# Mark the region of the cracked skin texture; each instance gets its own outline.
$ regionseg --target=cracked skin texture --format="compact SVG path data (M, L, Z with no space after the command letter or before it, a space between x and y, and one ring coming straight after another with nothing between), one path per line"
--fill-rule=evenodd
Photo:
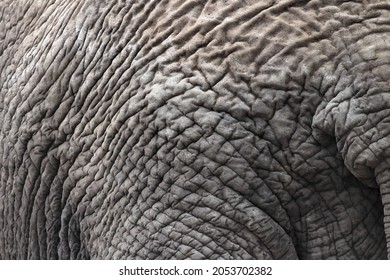
M370 259L387 258L386 190L377 185L390 179L385 168L378 170L378 155L386 153L390 128L386 120L389 111L390 39L390 1L203 1L179 0L147 1L50 1L4 0L0 5L0 259Z

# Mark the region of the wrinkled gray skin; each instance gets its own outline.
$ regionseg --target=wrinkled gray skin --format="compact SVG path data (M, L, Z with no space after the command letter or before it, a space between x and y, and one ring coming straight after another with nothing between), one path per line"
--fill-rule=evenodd
M390 233L390 1L242 1L184 1L180 0L150 1L74 0L62 1L2 0L0 7L0 259L187 259L296 259L376 259L389 257Z

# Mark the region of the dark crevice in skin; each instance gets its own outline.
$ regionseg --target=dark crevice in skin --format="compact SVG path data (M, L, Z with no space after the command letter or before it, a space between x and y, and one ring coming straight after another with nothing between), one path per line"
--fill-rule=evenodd
M56 3L37 9L37 15L32 15L33 2L18 16L5 33L6 42L0 45L0 96L0 195L10 207L0 204L0 238L0 258L59 258L68 259L111 258L310 258L383 258L386 251L379 192L369 189L350 175L357 175L342 148L350 132L342 129L349 120L342 110L352 113L356 104L339 105L362 96L373 96L387 85L379 83L380 69L386 70L387 60L381 66L358 51L376 43L369 35L386 36L389 5L341 4L337 1L290 1L248 4L237 0L230 3L188 1L172 3L168 1L136 2L73 1ZM373 105L366 114L377 123L383 123L382 111ZM6 227L19 219L23 220L22 229ZM374 140L358 129L355 138ZM6 4L0 4L0 28L4 16Z

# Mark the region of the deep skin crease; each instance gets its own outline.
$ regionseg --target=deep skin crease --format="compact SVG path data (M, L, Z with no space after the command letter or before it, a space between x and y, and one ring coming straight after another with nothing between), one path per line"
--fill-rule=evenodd
M0 5L0 259L372 259L383 259L388 256L390 201L387 156L389 143L390 39L390 1L216 1L199 0L131 1L86 0L50 1L4 0Z

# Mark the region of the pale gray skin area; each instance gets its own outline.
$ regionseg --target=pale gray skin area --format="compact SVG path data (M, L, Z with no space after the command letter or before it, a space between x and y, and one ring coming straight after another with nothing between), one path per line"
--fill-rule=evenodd
M390 212L389 160L390 148L390 1L265 1L239 0L225 1L179 0L151 1L75 0L52 1L2 0L0 7L0 259L382 259L388 257Z

